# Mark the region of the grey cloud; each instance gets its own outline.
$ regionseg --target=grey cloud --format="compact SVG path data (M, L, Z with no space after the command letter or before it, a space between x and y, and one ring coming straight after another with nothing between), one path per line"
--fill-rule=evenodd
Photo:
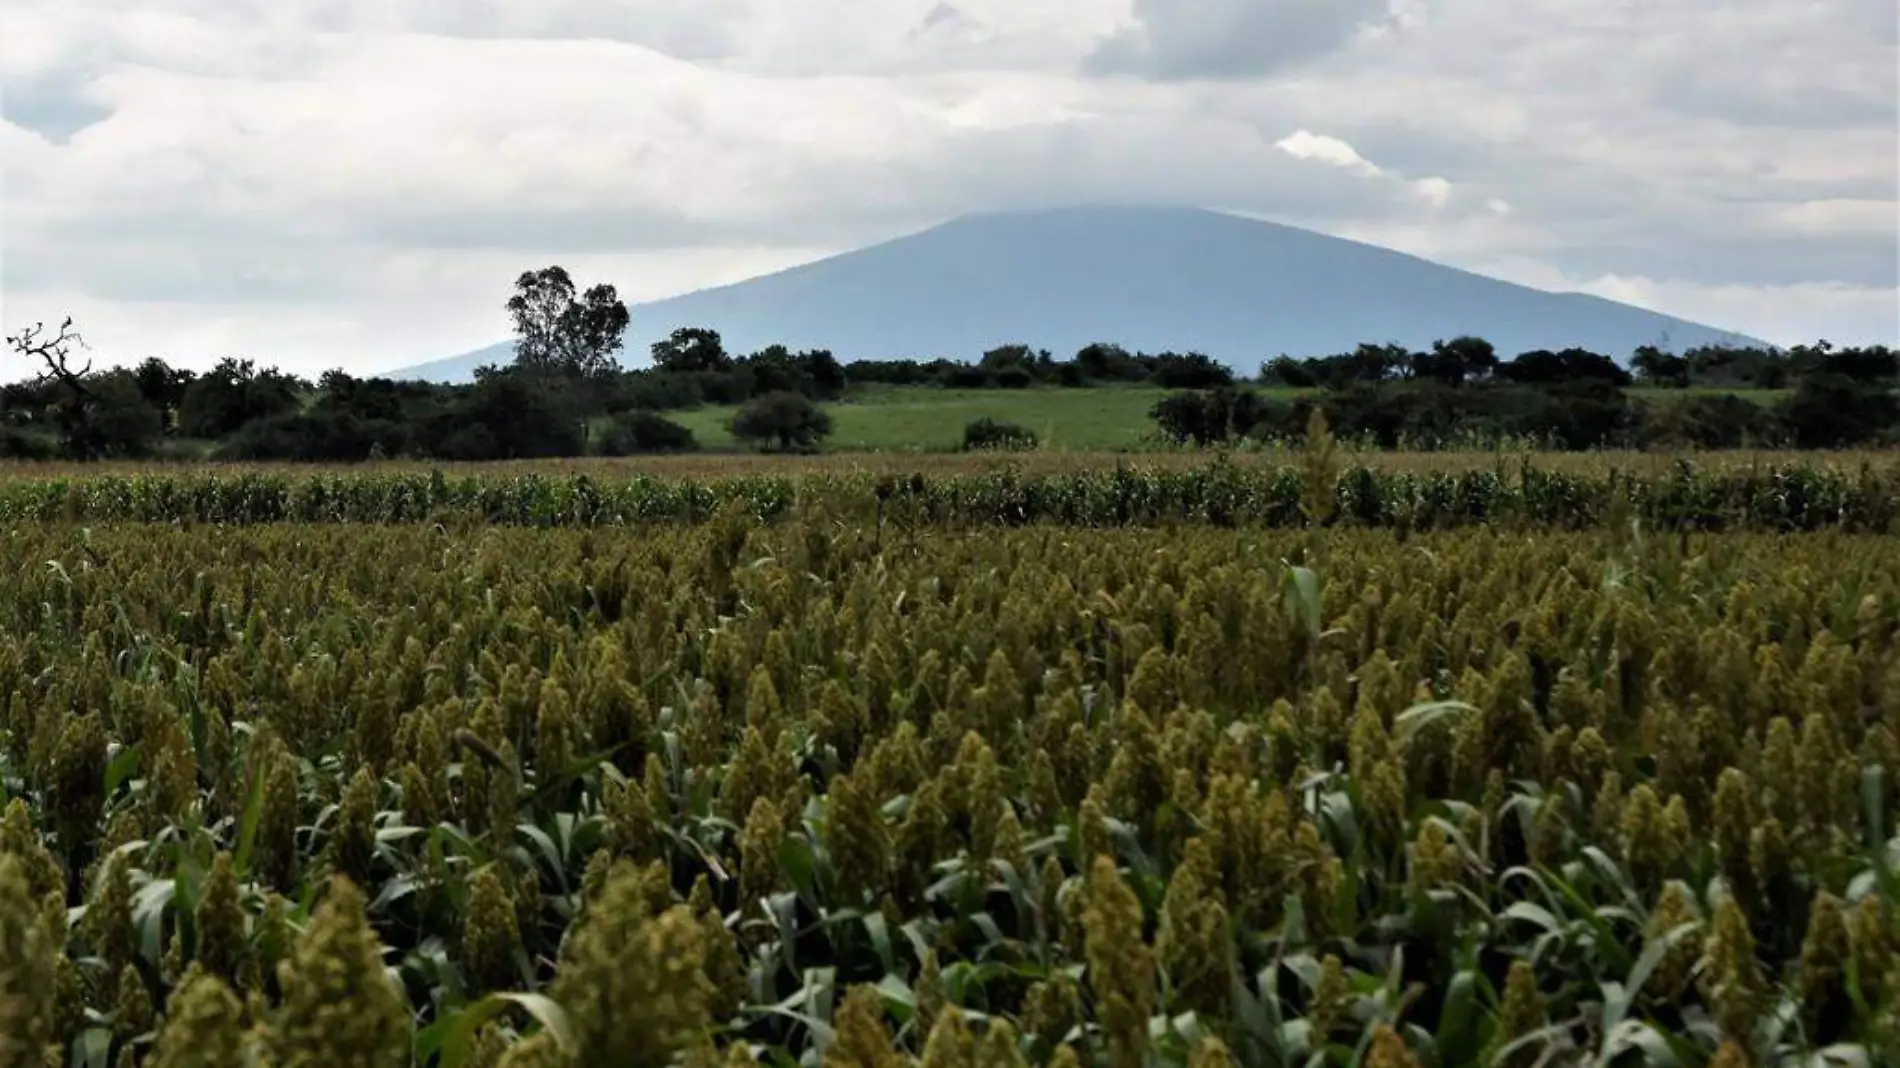
M32 131L56 143L64 143L77 133L109 117L111 110L87 98L85 80L74 73L61 72L49 77L25 78L0 78L0 118L18 127Z
M1900 69L1891 64L1861 69L1853 79L1828 76L1831 84L1779 84L1766 72L1724 72L1689 66L1669 67L1658 73L1648 84L1649 95L1658 105L1687 114L1806 129L1855 128L1877 123L1892 128L1900 124Z
M1625 223L1602 228L1603 233L1577 232L1561 247L1561 259L1568 271L1581 276L1614 275L1713 280L1728 284L1772 286L1821 281L1880 287L1900 286L1900 269L1896 268L1892 230L1887 235L1851 234L1815 238L1742 231L1725 234L1707 221L1673 224L1656 217L1639 227Z
M213 305L318 304L352 294L349 267L358 254L335 246L302 247L289 254L282 245L226 234L215 240L188 244L107 238L87 243L39 242L7 259L7 288L24 292L60 288L75 278L84 278L89 297L110 302Z
M1135 24L1105 38L1084 65L1089 72L1108 74L1136 74L1164 80L1204 78L1244 78L1275 72L1345 46L1359 30L1389 18L1388 0L1134 0Z
M964 34L983 31L982 24L958 8L948 3L938 3L924 15L912 32L913 36L923 36L934 33Z
M651 253L695 249L772 246L801 247L830 244L850 235L876 231L889 218L870 210L848 220L801 211L756 218L707 218L691 216L660 207L579 205L567 210L543 207L498 212L476 211L447 212L391 206L388 210L363 215L350 223L350 237L395 248L420 247L443 251L542 249L579 254Z

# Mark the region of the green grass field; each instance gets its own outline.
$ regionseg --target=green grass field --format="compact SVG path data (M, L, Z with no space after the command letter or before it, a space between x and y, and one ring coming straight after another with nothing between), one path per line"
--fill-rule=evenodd
M1131 450L1146 447L1155 425L1148 412L1167 390L1134 388L977 390L914 388L871 389L828 407L835 428L825 447L837 451L940 451L959 447L966 424L985 417L1024 426L1035 432L1044 448L1063 450ZM726 428L736 409L723 406L667 414L692 430L704 448L729 448L738 445ZM1276 391L1287 397L1294 391Z
M1151 408L1170 391L1145 387L1111 387L1084 389L975 390L904 387L870 389L827 407L835 427L824 448L832 452L930 452L959 448L966 424L984 417L1025 426L1036 433L1044 449L1071 451L1129 451L1153 447ZM736 409L720 406L665 414L692 430L703 449L733 449L742 447L726 429ZM1633 389L1631 395L1651 403L1667 403L1689 396L1732 392L1761 404L1771 403L1781 395L1775 391L1683 390ZM1261 391L1271 398L1285 400L1297 396L1301 390L1271 389Z

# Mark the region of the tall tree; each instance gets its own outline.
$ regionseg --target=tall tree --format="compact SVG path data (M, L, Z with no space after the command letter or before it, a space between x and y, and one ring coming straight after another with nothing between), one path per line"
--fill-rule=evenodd
M683 327L674 330L667 338L651 344L651 356L656 369L665 372L714 372L731 370L733 361L724 348L722 337L716 330L699 327Z
M1468 380L1485 376L1495 369L1498 362L1492 345L1483 339L1471 336L1461 336L1448 341L1434 340L1429 353L1415 353L1411 355L1412 370L1416 377L1434 380L1454 387Z
M1689 385L1689 362L1682 357L1672 354L1652 345L1644 345L1635 349L1632 356L1631 365L1637 379L1646 385L1668 388L1683 388Z
M516 328L517 366L525 370L556 373L576 377L589 377L611 371L615 367L614 355L621 349L631 316L611 284L596 284L577 296L575 284L566 270L558 265L521 274L507 306Z

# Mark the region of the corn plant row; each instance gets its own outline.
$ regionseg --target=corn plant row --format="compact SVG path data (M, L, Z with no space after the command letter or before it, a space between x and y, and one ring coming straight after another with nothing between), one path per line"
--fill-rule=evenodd
M1368 466L1243 466L1219 460L1195 468L1139 467L1031 474L1009 468L953 475L751 475L704 480L541 474L348 473L126 474L0 480L0 522L366 523L370 524L473 523L551 527L701 522L731 507L768 519L801 507L820 506L840 517L887 520L911 526L1057 524L1096 527L1180 523L1285 527L1320 522L1421 530L1502 522L1575 529L1639 519L1667 528L1810 531L1833 528L1882 534L1900 528L1900 469L1864 465L1854 470L1791 463L1703 470L1685 460L1664 473L1623 471L1607 463L1594 472L1545 469L1526 461L1457 471L1410 471Z

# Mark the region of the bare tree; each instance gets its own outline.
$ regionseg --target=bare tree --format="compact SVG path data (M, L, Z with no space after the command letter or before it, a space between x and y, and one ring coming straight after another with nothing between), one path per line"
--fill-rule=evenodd
M91 362L76 372L70 369L73 349L87 349L84 339L73 326L73 320L69 315L60 325L55 335L47 338L45 323L36 323L7 338L7 344L18 355L41 365L37 380L41 382L56 380L81 395L87 393L83 378L91 371Z
M67 316L54 333L49 333L44 323L36 323L6 338L7 344L14 354L39 366L34 380L39 384L57 383L66 394L55 407L55 419L70 452L77 456L88 453L90 414L94 398L86 380L92 366L90 358L76 371L72 366L76 351L88 349L82 337L74 327L72 317Z

